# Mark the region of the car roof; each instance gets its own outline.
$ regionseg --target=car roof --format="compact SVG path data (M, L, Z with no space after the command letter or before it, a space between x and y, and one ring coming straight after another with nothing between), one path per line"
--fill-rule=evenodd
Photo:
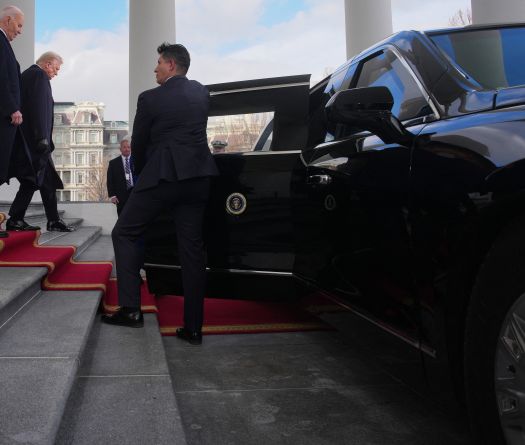
M445 28L430 30L423 31L423 33L430 36L434 35L438 35L446 33L457 33L469 31L497 29L504 28L520 27L524 27L525 23L495 23L491 24L473 25L468 25L461 27L457 27Z

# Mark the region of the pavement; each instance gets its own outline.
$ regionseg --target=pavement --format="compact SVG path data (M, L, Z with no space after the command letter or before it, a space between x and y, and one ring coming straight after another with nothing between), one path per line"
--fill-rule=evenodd
M394 346L389 346L378 330L350 313L324 315L323 319L335 327L335 331L236 335L207 335L201 347L191 346L174 337L163 337L170 374L187 441L189 445L327 444L362 445L465 445L471 443L467 423L461 411L447 410L421 391L419 351L409 350L398 340L394 338ZM384 347L381 351L377 349L377 334Z

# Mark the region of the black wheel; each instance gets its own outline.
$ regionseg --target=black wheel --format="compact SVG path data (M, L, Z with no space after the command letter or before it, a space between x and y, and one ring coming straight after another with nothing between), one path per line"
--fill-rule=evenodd
M525 443L525 218L520 218L505 229L494 244L479 272L473 291L468 313L465 334L465 379L466 395L472 430L477 443L494 445L499 444L516 445Z

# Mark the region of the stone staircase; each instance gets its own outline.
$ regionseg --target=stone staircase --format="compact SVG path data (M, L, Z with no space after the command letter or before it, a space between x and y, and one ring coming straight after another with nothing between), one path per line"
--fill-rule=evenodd
M102 296L100 291L41 291L40 282L47 272L46 268L35 267L21 268L0 268L0 444L134 444L186 444L182 426L155 314L145 315L145 329L133 329L102 325L97 314ZM77 247L75 259L81 261L114 260L110 236L102 235L99 227L83 226L81 219L65 219L66 223L76 226L77 230L71 233L45 232L46 219L41 205L31 205L26 220L43 228L39 243L47 245L73 245ZM0 204L0 211L7 212L8 206Z

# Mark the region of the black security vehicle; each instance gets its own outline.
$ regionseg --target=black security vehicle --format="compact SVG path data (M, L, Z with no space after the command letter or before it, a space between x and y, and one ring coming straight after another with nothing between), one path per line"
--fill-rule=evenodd
M251 152L215 154L221 175L215 179L207 218L208 296L228 298L287 298L316 288L341 298L358 314L420 351L421 361L427 365L438 364L449 370L460 398L465 401L477 443L525 444L525 25L505 25L431 31L398 33L358 55L311 89L308 75L211 85L212 115L272 111L273 117ZM171 222L164 216L157 220L147 235L146 265L150 289L157 294L181 292L180 272Z

